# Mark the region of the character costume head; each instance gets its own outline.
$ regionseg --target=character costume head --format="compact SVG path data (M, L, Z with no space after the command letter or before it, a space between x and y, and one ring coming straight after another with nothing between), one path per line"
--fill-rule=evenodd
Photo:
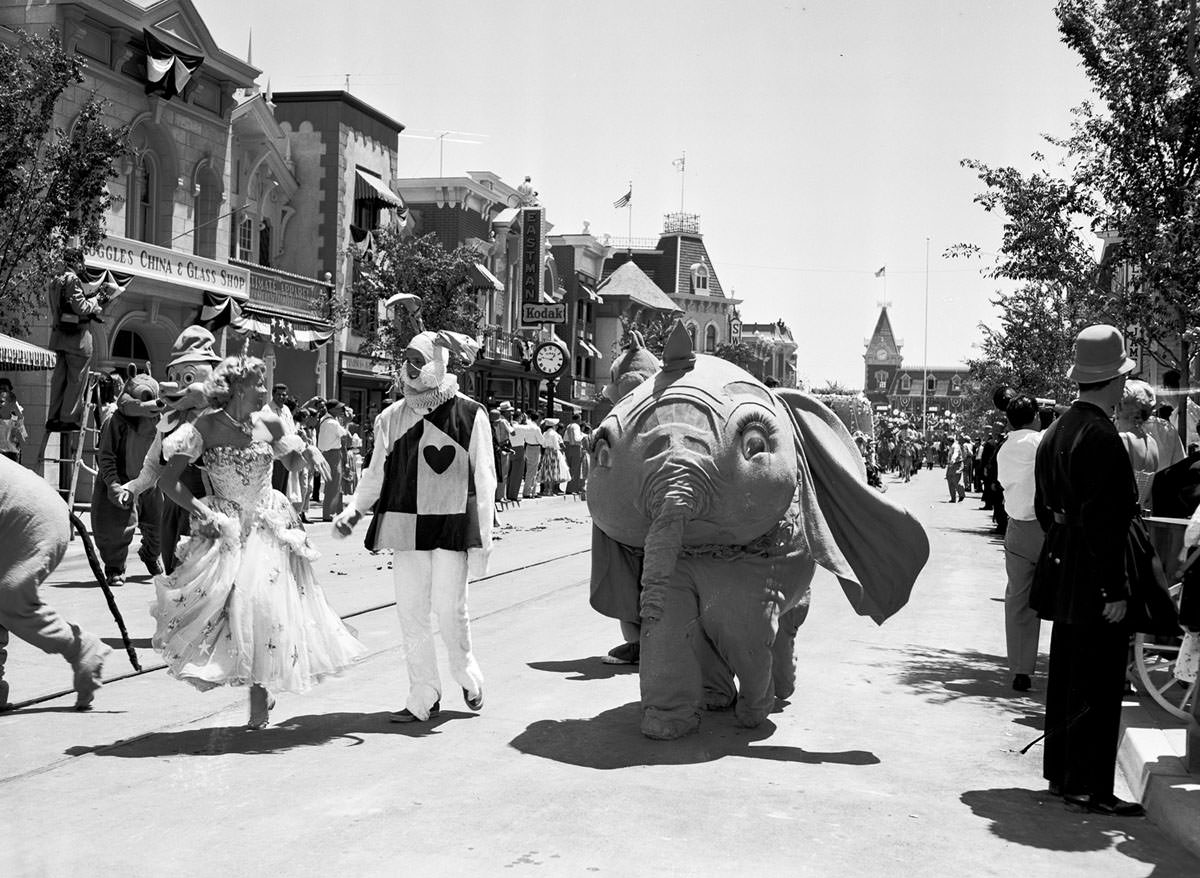
M173 345L172 356L167 365L167 380L160 384L160 392L167 410L159 429L170 431L185 419L189 412L209 407L204 386L221 358L214 350L215 339L210 331L200 326L188 326L178 337Z
M158 382L148 374L136 374L125 383L117 399L117 410L123 415L133 418L157 418L161 413L163 405L160 395L160 387Z

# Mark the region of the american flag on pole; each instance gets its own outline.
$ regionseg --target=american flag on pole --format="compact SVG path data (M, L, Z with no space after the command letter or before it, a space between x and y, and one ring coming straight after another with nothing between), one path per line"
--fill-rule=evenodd
M627 206L631 203L632 195L632 188L630 188L628 192L620 198L613 202L613 208L622 208Z
M881 267L874 273L874 277L879 278L885 276L886 272L886 265Z

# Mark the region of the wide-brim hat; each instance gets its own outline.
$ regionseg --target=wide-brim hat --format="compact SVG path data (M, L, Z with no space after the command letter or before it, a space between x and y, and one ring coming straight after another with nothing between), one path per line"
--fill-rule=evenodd
M1136 368L1136 363L1128 358L1123 335L1117 328L1110 325L1098 324L1084 328L1076 338L1074 363L1066 377L1077 383L1099 383L1130 373Z
M220 363L222 359L213 349L215 341L214 337L210 331L200 326L188 326L177 338L172 349L172 357L167 364L168 368L174 366L190 363L204 363L215 364Z
M505 401L500 403L498 407L498 411L503 413L513 411L513 405L509 402Z

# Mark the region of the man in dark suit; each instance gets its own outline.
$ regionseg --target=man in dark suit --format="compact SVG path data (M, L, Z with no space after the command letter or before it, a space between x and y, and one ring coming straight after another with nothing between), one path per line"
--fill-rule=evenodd
M1085 328L1076 338L1074 365L1067 376L1079 385L1079 398L1046 432L1038 448L1035 466L1035 514L1047 534L1031 588L1030 605L1041 618L1054 621L1049 661L1045 727L1044 774L1053 793L1062 795L1068 804L1097 813L1120 816L1144 815L1141 804L1119 800L1113 792L1129 634L1122 622L1127 611L1125 550L1130 523L1137 510L1137 489L1129 458L1111 418L1134 362L1127 358L1122 334L1112 326L1096 325Z

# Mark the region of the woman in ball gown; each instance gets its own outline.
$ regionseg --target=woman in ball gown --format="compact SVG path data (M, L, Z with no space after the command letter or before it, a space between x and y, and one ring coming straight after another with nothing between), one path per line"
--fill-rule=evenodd
M272 460L280 459L291 471L303 466L304 441L294 434L286 436L279 418L262 410L268 393L262 360L238 357L225 359L214 372L205 389L213 408L163 439L163 455L168 464L160 482L169 498L191 513L191 534L179 552L182 561L171 575L155 578L156 598L150 610L158 623L152 645L165 659L170 674L202 690L224 685L250 686L250 729L266 727L275 691L303 692L327 675L338 674L367 651L327 603L310 563L318 557L286 496L271 489ZM194 460L206 471L211 487L210 495L199 500L179 481L180 473Z

